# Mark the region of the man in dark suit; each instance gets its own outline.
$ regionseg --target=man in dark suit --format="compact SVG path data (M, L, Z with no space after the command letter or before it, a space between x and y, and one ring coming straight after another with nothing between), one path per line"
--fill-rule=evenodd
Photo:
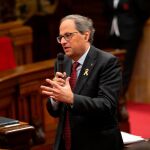
M71 133L71 146L70 150L121 150L123 146L123 143L118 124L116 113L121 84L121 70L116 57L111 54L98 49L91 45L93 40L94 31L92 20L86 17L78 15L70 15L63 18L60 23L58 42L61 44L65 53L64 64L64 73L57 72L57 63L56 61L55 70L56 72L53 80L47 79L46 80L49 86L41 85L42 93L49 96L47 107L48 111L52 116L60 118L57 131L56 140L54 146L54 150L66 150L64 143L66 142L64 136L64 128L67 116L66 113L69 114L69 122ZM69 77L71 74L71 67L73 62L78 62L79 64L76 69L78 78L75 86L73 90L71 90L71 86L69 82L72 79Z
M126 49L125 62L124 60L123 71L123 85L120 103L125 103L126 97L126 92L127 92L131 77L135 60L136 55L138 46L143 32L143 27L146 21L150 15L150 1L148 0L104 0L105 7L104 11L109 23L109 27L108 29L109 35L107 48L122 49ZM126 112L122 112L122 116L126 116ZM121 109L124 110L126 109Z

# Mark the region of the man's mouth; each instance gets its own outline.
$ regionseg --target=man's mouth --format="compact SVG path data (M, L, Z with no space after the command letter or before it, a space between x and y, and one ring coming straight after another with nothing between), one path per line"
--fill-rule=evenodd
M69 47L64 47L64 50L67 51L71 48Z

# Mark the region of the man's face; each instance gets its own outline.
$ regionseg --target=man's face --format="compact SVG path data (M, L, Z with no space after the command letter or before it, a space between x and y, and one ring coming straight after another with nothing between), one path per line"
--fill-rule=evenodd
M61 41L60 39L60 44L61 44L64 50L65 54L71 58L76 61L82 56L87 49L89 45L88 38L89 38L89 34L90 33L86 32L83 34L80 33L76 28L73 20L69 20L69 19L64 21L60 24L59 33L60 31L60 36L62 36Z

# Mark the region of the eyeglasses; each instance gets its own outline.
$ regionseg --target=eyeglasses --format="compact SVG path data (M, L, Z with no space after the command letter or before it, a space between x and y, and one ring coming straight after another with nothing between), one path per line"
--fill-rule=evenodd
M66 33L63 35L58 36L57 38L57 42L60 43L61 43L62 38L63 38L67 41L71 40L71 39L75 33L79 33L77 32L68 33L70 32Z

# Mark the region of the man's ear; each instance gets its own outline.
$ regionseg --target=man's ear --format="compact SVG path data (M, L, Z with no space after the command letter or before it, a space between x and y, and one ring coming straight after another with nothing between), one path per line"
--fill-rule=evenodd
M86 31L84 34L85 37L83 38L87 41L89 41L90 33L91 32Z

